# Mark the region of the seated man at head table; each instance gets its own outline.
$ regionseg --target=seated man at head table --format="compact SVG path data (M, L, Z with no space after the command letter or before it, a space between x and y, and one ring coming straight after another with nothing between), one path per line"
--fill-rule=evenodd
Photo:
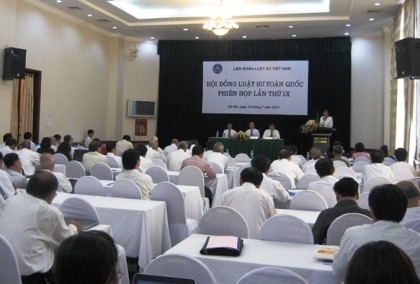
M296 188L296 183L304 174L297 164L293 163L291 160L291 155L289 150L285 147L280 150L279 154L278 159L272 162L270 167L270 171L275 171L283 173L288 176L291 182L291 189Z
M352 177L346 177L341 179L335 183L333 189L337 200L337 204L333 208L329 208L322 211L319 215L312 229L312 232L314 236L314 244L325 244L328 229L332 222L338 217L347 213L358 213L363 214L369 217L371 216L370 211L359 207L357 201L359 197L358 190L359 185Z
M269 126L269 129L265 130L264 135L263 133L263 138L278 139L280 139L280 135L279 131L275 128L275 124L273 123L272 122Z
M241 186L226 191L223 195L221 205L230 207L238 211L245 219L249 229L249 234L248 238L254 239L258 239L261 227L266 220L272 216L277 214L276 208L274 206L273 199L263 190L260 187L263 180L263 174L257 169L253 167L248 167L241 172L240 181Z
M4 164L6 168L6 173L7 173L11 176L13 186L18 189L26 189L28 182L28 181L27 177L23 174L22 164L18 154L14 153L10 153L6 155L5 155L3 161L4 159Z
M138 170L140 166L140 156L138 151L134 149L129 149L124 152L122 158L123 166L124 170L119 174L115 178L116 181L123 180L130 180L136 183L139 187L142 195L142 199L149 200L150 198L150 194L154 186L152 178L149 175L142 173Z
M263 176L263 180L261 184L260 189L262 189L269 195L273 198L274 204L276 208L286 208L286 205L291 198L290 197L288 191L284 188L280 182L269 177L267 175L270 169L270 161L268 157L263 155L257 155L251 162L252 167L254 167L261 171Z
M180 171L182 163L185 159L189 158L192 156L186 151L188 150L188 146L187 142L183 141L180 141L178 145L178 150L175 151L169 154L167 158L168 170L173 171Z
M249 125L249 129L244 133L249 137L255 137L259 138L260 137L260 133L258 129L255 128L255 126L254 122L250 122Z
M419 190L415 184L411 181L401 181L396 184L400 189L406 196L408 201L407 204L407 210L405 214L404 219L400 222L403 224L414 219L416 219L420 218L420 195Z
M42 170L48 171L53 173L57 179L58 183L57 191L62 192L70 192L73 190L72 186L70 182L63 173L59 172L54 172L55 162L53 155L52 155L48 153L42 153L40 159L40 165Z
M333 265L333 274L337 277L339 281L343 280L350 260L357 249L368 242L383 240L388 241L396 245L406 253L413 263L418 277L420 276L420 234L412 230L407 229L400 223L404 217L407 207L407 198L401 190L396 185L390 184L384 184L373 188L369 195L368 201L371 212L371 216L373 220L373 224L367 224L348 228L345 232L340 243L340 248L334 258Z
M205 158L207 161L208 162L213 162L219 165L223 171L226 169L229 158L225 155L224 154L224 146L222 142L216 142L213 147L213 151L209 153L205 156Z
M62 213L55 207L50 204L55 197L58 184L56 177L51 173L47 171L38 171L30 180L26 191L23 191L12 197L3 209L0 218L0 233L9 241L15 252L23 284L46 283L53 278L51 270L54 260L55 252L62 241L80 231L80 224L74 221L67 226Z
M229 122L227 125L227 129L224 130L222 134L222 137L225 138L230 138L232 139L236 137L237 136L237 132L231 127L233 127L232 123Z
M101 143L98 139L94 139L89 145L89 152L85 153L82 158L83 162L83 166L84 166L87 173L90 173L92 167L96 164L101 162L107 164L108 164L106 157L106 156L100 153L101 149Z

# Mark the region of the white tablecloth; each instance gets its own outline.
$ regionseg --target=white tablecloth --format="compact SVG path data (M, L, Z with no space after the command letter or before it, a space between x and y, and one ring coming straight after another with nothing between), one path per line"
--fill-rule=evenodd
M161 254L171 247L171 243L168 226L168 222L165 203L160 201L141 200L105 197L71 194L58 192L52 204L57 207L66 199L73 196L79 197L92 203L98 212L100 219L100 223L107 224L111 226L115 242L125 247L127 257L139 257L138 265L144 269L153 258Z
M240 174L242 171L244 169L251 166L251 163L249 162L237 162L237 164L236 168L226 168L225 173L227 174L228 184L230 189L235 187L240 186Z
M248 272L258 268L270 266L287 268L297 273L307 280L310 284L325 284L338 282L332 274L332 270L331 263L327 263L317 260L313 257L319 247L315 245L287 243L267 241L248 239L244 239L244 244L242 252L239 257L216 256L201 255L199 252L205 242L207 235L194 234L169 250L165 253L183 253L194 257L204 262L216 278L216 282L225 284L236 283L238 279Z
M280 214L285 214L292 215L301 219L312 228L314 224L320 213L320 211L311 211L301 210L283 209L277 209L277 213Z

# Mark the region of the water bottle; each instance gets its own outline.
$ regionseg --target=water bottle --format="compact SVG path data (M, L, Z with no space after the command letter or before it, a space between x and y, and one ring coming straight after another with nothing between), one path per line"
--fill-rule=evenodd
M250 152L250 158L253 159L254 157L254 152L252 149Z
M310 155L308 151L306 155L306 160L310 160Z
M219 131L217 129L216 133L216 137L219 137Z
M226 152L229 156L229 149L226 149Z

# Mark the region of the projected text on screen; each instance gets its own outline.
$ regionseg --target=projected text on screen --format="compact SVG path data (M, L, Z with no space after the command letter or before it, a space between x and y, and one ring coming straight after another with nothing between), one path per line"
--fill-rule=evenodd
M218 62L212 61L203 62L203 98L202 113L209 113L277 115L307 115L308 101L308 61L220 61Z

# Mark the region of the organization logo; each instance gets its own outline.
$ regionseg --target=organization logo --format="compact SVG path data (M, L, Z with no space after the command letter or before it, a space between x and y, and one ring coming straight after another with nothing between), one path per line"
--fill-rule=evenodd
M221 64L215 64L213 67L213 72L216 74L220 74L223 70L223 68Z

